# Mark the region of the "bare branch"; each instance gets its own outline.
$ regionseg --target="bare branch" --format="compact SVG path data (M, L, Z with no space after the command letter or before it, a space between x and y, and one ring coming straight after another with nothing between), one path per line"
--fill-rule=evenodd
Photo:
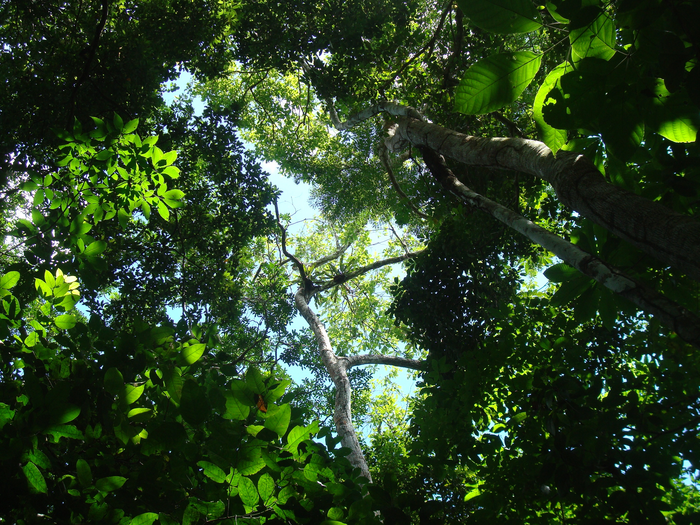
M327 263L335 260L342 256L352 244L353 242L352 240L344 245L339 247L335 252L329 255L322 257L309 265L309 269L315 269Z
M423 122L431 122L414 108L393 102L385 101L377 104L350 116L345 122L341 122L331 101L326 100L330 117L335 128L340 131L346 130L351 128L367 119L384 112L397 117L407 117L419 120Z
M416 256L424 252L426 250L420 250L416 252L409 252L397 257L393 257L376 261L373 263L363 266L352 271L341 275L329 282L318 286L317 291L320 292L330 289L371 271L382 267L400 262Z
M424 370L426 365L425 361L410 359L397 356L372 354L366 354L364 355L356 355L340 358L340 359L345 361L345 366L348 370L353 367L363 365L369 365L376 364L387 365L416 370Z
M412 202L408 196L403 191L395 177L390 161L387 147L382 143L379 148L379 156L387 172L393 187L402 200L408 205L412 212L423 219L435 222L435 219L421 212Z

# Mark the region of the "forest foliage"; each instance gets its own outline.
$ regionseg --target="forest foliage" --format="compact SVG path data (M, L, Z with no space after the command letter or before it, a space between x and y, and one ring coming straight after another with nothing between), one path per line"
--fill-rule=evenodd
M458 0L371 0L319 2L131 0L93 2L0 0L0 71L0 211L3 223L0 270L0 523L194 524L199 523L695 523L699 518L700 330L699 109L700 4L691 0ZM295 216L277 212L279 194L260 165L275 161L283 175L310 184L318 217L299 232ZM417 391L407 400L390 376L373 380L377 363L416 369ZM162 96L185 69L195 76L187 93L167 105ZM447 150L441 134L459 142L459 156ZM563 247L558 260L545 237ZM193 97L202 97L204 112L194 111ZM306 379L290 376L291 367L305 371Z

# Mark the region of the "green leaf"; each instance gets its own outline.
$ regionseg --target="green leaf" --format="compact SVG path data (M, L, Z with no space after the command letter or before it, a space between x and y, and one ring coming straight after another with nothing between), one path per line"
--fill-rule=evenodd
M159 161L159 165L171 165L176 160L177 156L177 152L175 150L164 153L162 157Z
M120 371L116 368L112 367L105 372L104 383L106 391L114 395L116 395L121 392L124 385L123 377Z
M123 123L123 119L116 113L114 113L113 123L115 128L117 132L122 132L124 124Z
M616 30L614 21L600 8L596 6L592 6L588 8L598 9L598 13L592 22L578 29L572 30L569 35L574 63L586 57L599 58L603 60L608 60L615 55L615 50Z
M65 425L56 425L51 427L47 429L41 433L46 434L53 436L54 442L57 442L63 437L70 439L82 440L84 437L83 433L79 430L73 425L63 424Z
M180 368L175 368L173 369L166 369L164 372L164 378L167 392L176 403L180 403L181 394L184 382L182 378Z
M123 127L122 129L122 133L127 134L127 133L131 133L137 128L139 123L139 119L137 118L127 122Z
M73 328L76 324L77 320L74 315L68 314L64 314L57 317L54 322L57 327L61 329L69 329Z
M107 477L101 478L96 481L95 485L98 490L102 492L111 492L117 490L122 487L127 480L127 478L119 476L111 476Z
M43 493L48 493L48 488L43 475L35 464L29 461L26 465L22 466L22 470L27 480L29 487L32 492Z
M246 507L251 508L257 504L259 500L259 495L254 483L250 479L246 477L242 477L240 481L238 486L239 492L239 496Z
M572 66L567 62L558 66L548 74L538 91L533 104L533 117L541 136L542 141L555 153L566 143L567 135L567 131L554 128L545 121L543 113L543 108L550 92L554 87L558 79L566 73L572 70Z
M10 271L2 276L0 279L0 288L7 290L12 289L19 281L20 277L20 273L16 271Z
M127 413L127 417L133 422L142 423L147 422L151 418L153 414L153 410L149 408L133 408Z
M249 416L250 412L250 405L242 401L232 392L224 392L226 402L225 406L226 410L222 417L226 419L243 420Z
M92 486L93 480L90 465L82 458L77 460L76 467L78 480L83 488L87 488Z
M126 405L130 405L137 401L143 393L144 389L144 385L135 386L127 384L124 387L120 396L122 400Z
M685 90L680 90L672 94L666 89L663 79L654 79L654 83L650 90L653 95L651 108L647 122L652 130L671 141L679 143L695 142L700 126L700 120L697 114L697 106L692 104Z
M76 419L80 414L81 410L78 406L68 403L55 406L52 407L53 411L51 415L51 423L59 425L68 423Z
M278 407L275 411L270 413L265 422L265 428L273 431L282 437L286 432L291 419L291 408L289 404L285 404Z
M237 467L240 474L246 476L256 474L265 467L265 462L262 456L262 452L260 446L247 446L242 452Z
M256 394L260 394L264 393L265 389L263 378L259 370L255 367L251 367L247 370L245 378L246 383L251 390Z
M198 361L201 357L205 351L206 345L202 343L196 343L185 347L182 351L181 354L183 360L186 364L190 365Z
M101 240L97 240L89 244L85 249L83 253L86 256L95 256L101 254L105 250L107 246L106 242Z
M127 228L128 225L131 217L131 215L126 209L120 208L117 213L118 221L120 225L123 229Z
M204 475L216 483L224 483L226 479L226 474L221 468L214 464L206 461L200 461L196 464L201 468Z
M550 301L551 306L556 307L564 306L581 295L585 291L593 285L593 280L589 277L583 274L574 277L563 283L557 291L552 297Z
M178 189L173 189L165 192L164 197L165 199L170 200L180 200L185 196L184 192Z
M568 281L575 276L581 274L578 270L565 263L560 263L552 266L543 272L543 275L551 282L559 283Z
M309 438L309 433L305 427L301 426L295 426L289 433L287 439L287 443L284 448L294 454L296 454L298 446L304 441Z
M526 51L520 51L511 53L501 53L493 55L481 60L467 70L456 92L456 110L466 114L485 114L501 108L515 101L530 83L539 69L541 63L542 55Z
M465 495L464 500L466 502L477 497L482 493L480 491L477 487L469 492Z
M170 213L168 208L164 202L159 200L157 206L159 214L163 219L167 221L169 217Z
M263 502L267 507L268 501L274 493L275 483L272 477L267 473L261 475L258 481L258 491L259 495Z
M541 25L537 20L538 13L531 0L458 0L458 4L465 16L469 18L472 23L478 27L489 32L505 34L530 32L538 29Z

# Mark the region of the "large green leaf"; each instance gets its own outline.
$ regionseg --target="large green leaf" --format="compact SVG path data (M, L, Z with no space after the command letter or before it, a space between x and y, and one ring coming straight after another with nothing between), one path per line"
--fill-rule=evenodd
M578 29L575 29L570 32L569 37L571 43L572 55L575 61L585 58L596 58L608 60L615 55L616 30L614 22L602 9L594 8L599 10L593 21Z
M291 408L289 404L285 404L278 407L273 411L271 410L265 422L265 427L277 433L281 437L286 433L291 417Z
M649 91L653 94L651 108L647 122L651 129L671 141L680 143L695 142L700 126L700 119L697 113L697 106L692 104L685 89L670 94L662 79L655 79Z
M20 273L16 271L12 271L3 275L0 279L0 288L7 290L11 289L16 285L20 278Z
M255 393L262 393L265 391L265 387L262 375L261 375L260 371L253 367L250 367L246 373L246 382L250 389Z
M513 33L523 33L537 30L541 25L537 20L538 14L532 0L458 0L458 4L464 15L470 19L473 24L482 29L494 33L508 34Z
M467 70L456 92L456 110L466 114L485 114L499 109L515 101L531 82L539 69L541 63L542 55L526 51L495 54L481 60Z
M192 364L198 361L201 357L206 349L206 345L201 343L196 343L194 344L190 344L183 349L181 355L186 364Z
M64 314L57 317L54 321L55 325L59 328L64 329L69 329L73 328L76 324L77 320L75 316L70 314Z
M246 477L242 477L239 483L238 490L239 488L239 495L242 501L245 506L250 508L254 506L258 503L259 499L258 491L254 483L250 479Z
M48 493L48 488L45 479L43 475L35 464L29 461L26 465L22 466L22 470L27 480L30 490L40 493Z
M247 418L250 413L250 405L244 402L232 392L227 392L224 393L226 401L226 412L221 416L227 419L243 420Z
M268 473L264 473L258 480L258 491L259 495L263 502L267 507L268 501L272 496L274 492L275 487L275 483L272 477Z
M541 136L542 141L555 153L566 143L567 136L567 132L549 125L544 119L543 108L550 92L554 87L558 78L574 68L567 62L558 66L548 74L538 91L533 104L533 117Z

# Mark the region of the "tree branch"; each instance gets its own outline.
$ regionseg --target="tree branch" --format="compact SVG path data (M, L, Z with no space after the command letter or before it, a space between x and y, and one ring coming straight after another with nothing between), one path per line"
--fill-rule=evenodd
M339 358L345 361L345 368L348 370L353 367L363 365L380 364L393 366L415 370L425 370L426 362L418 360L410 359L397 356L372 354L367 354L363 355L356 355Z
M342 275L342 279L334 279L324 284L319 285L316 291L321 292L337 286L375 269L392 264L398 263L421 254L424 250L420 250L416 252L409 252L402 255L385 259L379 260Z
M700 349L700 319L696 315L642 283L627 276L610 265L551 232L544 229L509 209L473 191L459 181L444 163L444 158L429 148L420 146L426 164L438 182L462 201L487 213L556 255L564 261L609 289L634 303L646 312L654 315L669 328L677 333L682 339Z
M388 174L391 183L400 198L408 205L412 212L421 218L433 222L436 220L421 212L412 202L408 196L403 191L395 177L388 154L388 150L385 144L381 144L379 147L379 156Z

